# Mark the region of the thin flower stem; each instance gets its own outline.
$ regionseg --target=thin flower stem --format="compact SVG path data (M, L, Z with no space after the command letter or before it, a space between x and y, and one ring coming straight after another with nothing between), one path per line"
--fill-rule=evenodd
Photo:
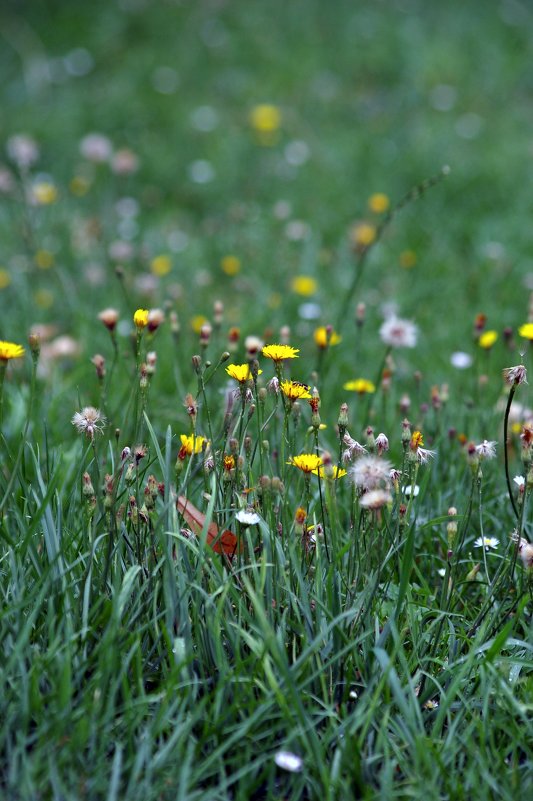
M512 507L517 519L520 517L515 501L510 480L509 467L508 444L508 424L511 407L516 388L516 384L512 384L510 389L505 412L504 421L504 454L505 474L507 487Z

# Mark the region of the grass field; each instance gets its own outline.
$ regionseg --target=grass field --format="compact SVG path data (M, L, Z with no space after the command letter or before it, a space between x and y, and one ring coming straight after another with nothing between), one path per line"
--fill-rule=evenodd
M352 799L517 799L533 790L532 568L533 406L526 376L533 366L533 269L530 263L533 13L526 1L430 4L417 0L268 3L124 0L83 4L7 1L0 11L0 233L0 594L0 796L8 801Z

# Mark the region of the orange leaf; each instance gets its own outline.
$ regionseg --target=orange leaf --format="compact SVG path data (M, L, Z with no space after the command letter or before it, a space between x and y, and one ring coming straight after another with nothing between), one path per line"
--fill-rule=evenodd
M238 543L237 537L230 530L225 530L220 533L216 523L213 521L209 523L207 530L207 543L216 553L223 553L229 556L233 556L237 549ZM177 508L180 513L196 535L199 536L204 528L206 518L204 514L197 509L190 501L183 496L179 496L177 502Z

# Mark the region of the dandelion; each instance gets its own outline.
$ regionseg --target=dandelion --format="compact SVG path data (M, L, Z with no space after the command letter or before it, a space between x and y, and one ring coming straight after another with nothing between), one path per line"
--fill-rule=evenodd
M506 383L512 386L514 385L527 384L527 371L524 365L521 364L516 366L503 369L503 376Z
M288 345L280 344L273 344L269 345L265 345L262 349L262 355L273 360L274 362L278 363L286 359L293 358L298 358L299 349L294 348Z
M528 341L533 341L533 323L530 322L522 325L518 330L518 334L523 338L530 340Z
M380 329L379 333L383 343L391 347L402 347L415 348L417 341L418 329L416 325L411 321L401 319L394 316L385 320Z
M281 123L281 113L278 107L272 104L259 104L254 106L250 114L250 124L259 135L272 135L276 133L280 127Z
M367 248L375 241L377 233L376 226L365 222L357 222L352 228L350 232L350 239L357 250L363 250Z
M327 467L324 465L319 466L318 468L311 471L313 474L317 475L321 478L336 480L343 477L347 474L346 470L335 465L330 465Z
M297 381L286 380L281 382L280 386L283 393L289 400L293 401L301 399L311 399L312 397L309 391L309 386Z
M241 268L241 261L237 256L229 254L231 255L227 255L221 259L220 266L223 272L227 275L231 277L236 275L240 272Z
M340 343L342 338L333 330L331 326L321 326L314 330L314 340L316 345L321 349L326 349L327 347L336 345Z
M418 462L420 464L426 464L430 459L434 457L436 452L423 447L423 434L419 431L414 431L410 439L409 445L413 460Z
M322 458L315 454L302 454L290 457L287 463L296 467L307 475L317 471L323 464Z
M392 497L389 491L385 489L375 489L364 492L364 493L359 500L359 505L363 508L374 510L378 510L392 502Z
M496 448L497 442L484 440L483 442L476 446L475 450L481 459L493 459L496 455Z
M91 406L82 408L81 412L76 412L72 418L71 423L77 428L78 432L83 433L92 440L93 440L96 433L102 433L105 422L105 418L97 408Z
M373 393L375 392L376 388L373 382L367 379L359 378L345 383L342 388L347 391L353 391L361 395Z
M488 537L484 536L482 537L478 537L475 541L474 545L477 547L484 547L486 551L497 548L499 544L499 540L494 537Z
M182 460L187 456L201 453L204 447L204 443L209 444L209 441L203 436L190 435L180 434L181 447L177 457Z
M494 330L487 330L481 334L478 340L478 344L482 349L489 350L494 344L498 338L498 333Z
M377 214L381 214L388 210L390 203L389 199L387 195L383 193L375 193L370 196L368 202L368 206L371 211Z
M301 757L289 751L278 751L274 756L274 761L277 766L282 769L292 773L297 773L302 771L303 767L303 761Z
M313 277L304 275L294 277L291 283L291 287L292 291L301 296L307 297L316 293L318 286L317 282Z
M140 308L135 311L133 317L133 321L138 331L141 331L147 326L149 318L149 310Z
M25 352L25 348L20 345L13 343L5 341L0 341L0 362L6 364L9 360L19 358L23 356Z
M392 465L385 459L371 455L366 455L358 459L352 467L350 471L351 478L356 486L361 489L368 491L376 489L388 489L390 481L390 472Z
M150 269L153 275L159 277L163 277L170 273L172 268L172 260L167 254L161 254L156 256L151 260L150 265Z
M246 364L231 364L226 367L226 371L229 376L238 382L242 385L253 378L250 368L250 366L247 362ZM262 373L262 370L258 370L258 374Z

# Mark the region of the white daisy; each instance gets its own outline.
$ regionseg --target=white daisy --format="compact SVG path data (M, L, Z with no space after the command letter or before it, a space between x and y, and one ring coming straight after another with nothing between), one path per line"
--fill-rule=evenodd
M486 551L497 548L499 544L499 540L494 537L478 537L475 542L474 545L478 547L484 547Z

